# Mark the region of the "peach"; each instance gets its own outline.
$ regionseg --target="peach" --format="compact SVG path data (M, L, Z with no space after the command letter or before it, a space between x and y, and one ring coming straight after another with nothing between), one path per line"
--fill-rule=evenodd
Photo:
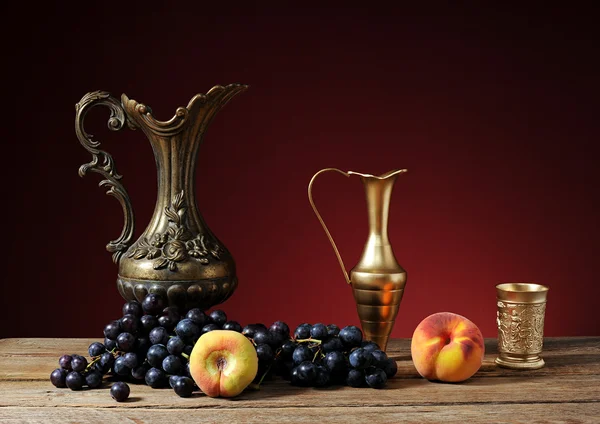
M468 319L460 315L448 312L439 312L431 315L422 320L415 330L412 338L411 347L412 360L419 374L429 380L436 380L446 382L460 382L469 378L479 370L484 356L484 343L482 334L478 327Z
M211 397L232 397L241 393L253 380L256 376L258 371L258 358L253 344L242 334L234 331L226 330L213 330L201 336L195 345L189 359L190 373L194 381L205 394Z

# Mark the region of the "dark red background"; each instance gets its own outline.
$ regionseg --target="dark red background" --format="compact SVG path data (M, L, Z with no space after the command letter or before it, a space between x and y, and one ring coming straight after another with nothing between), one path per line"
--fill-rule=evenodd
M115 285L117 269L103 245L118 236L122 225L120 205L97 188L98 176L78 177L77 167L91 159L74 136L74 105L86 92L100 89L128 96L151 106L159 119L168 119L197 92L206 92L213 84L248 83L251 89L234 100L216 117L201 148L197 176L198 203L207 222L237 260L240 286L222 308L242 324L282 319L295 326L303 321L358 325L352 293L344 281L333 252L307 201L306 188L313 173L326 166L378 174L399 167L410 171L399 178L393 194L389 233L399 262L408 272L408 282L393 336L409 337L421 319L439 310L464 314L478 325L486 337L495 337L495 284L507 281L536 281L550 286L545 332L547 336L600 335L598 270L598 198L600 191L597 149L599 127L598 13L581 3L554 9L544 6L431 7L428 12L386 7L333 8L267 5L207 9L201 1L192 9L178 3L156 9L147 2L135 8L105 4L41 9L28 5L7 11L4 18L20 29L7 35L10 77L4 81L3 220L8 232L4 238L1 336L100 337L105 323L119 315L122 302ZM135 206L138 235L149 221L155 199L156 179L153 155L141 132L108 133L106 112L94 111L88 128L113 155ZM349 267L357 262L366 238L366 205L360 181L330 174L318 181L314 195Z

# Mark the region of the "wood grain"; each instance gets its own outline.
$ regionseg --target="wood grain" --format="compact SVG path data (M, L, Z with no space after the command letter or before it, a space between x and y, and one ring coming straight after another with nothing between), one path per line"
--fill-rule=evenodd
M431 383L418 375L410 359L410 340L391 340L388 353L398 361L399 373L384 390L333 387L324 389L294 387L281 379L265 382L259 391L248 390L234 399L213 399L198 393L191 398L179 398L169 389L153 389L142 384L131 384L131 399L118 405L108 394L111 381L106 379L102 389L77 391L52 387L48 376L57 365L58 356L65 353L86 353L88 345L97 339L0 339L0 423L25 422L129 422L142 423L191 418L198 422L341 422L350 423L368 420L376 422L463 422L470 419L479 422L528 422L536 420L547 422L597 422L600 415L600 337L546 338L543 356L548 366L539 370L525 372L499 368L493 362L496 356L496 339L486 339L486 355L482 367L474 377L460 384Z
M59 413L55 408L0 408L0 422L8 424L89 423L118 424L148 424L183 423L187 422L224 424L245 423L321 423L344 424L385 423L464 423L470 421L476 423L530 423L534 422L553 423L597 423L599 412L597 404L563 403L561 404L522 404L502 406L490 405L426 406L362 407L348 408L336 407L330 408L310 407L289 409L284 411L271 408L257 408L250 411L241 409L197 410L160 409L80 408L62 408Z

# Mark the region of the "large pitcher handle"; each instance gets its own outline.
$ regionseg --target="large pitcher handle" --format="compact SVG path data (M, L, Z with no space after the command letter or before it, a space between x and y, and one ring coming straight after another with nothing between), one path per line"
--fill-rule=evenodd
M134 128L127 118L121 103L107 92L101 91L86 93L76 105L75 130L78 138L83 147L92 154L92 161L79 167L79 174L82 178L89 170L99 174L104 178L99 184L100 187L109 187L107 194L114 196L120 203L123 209L124 217L124 226L118 239L110 241L105 248L113 254L113 262L118 263L120 258L126 251L130 245L134 230L134 217L131 202L128 194L120 180L122 176L117 173L112 156L106 152L99 149L100 141L93 141L93 136L85 132L84 125L84 120L87 113L92 107L100 105L108 107L111 113L108 123L109 129L113 131L121 130L127 122L130 127Z
M338 172L349 178L350 174L339 169L335 168L326 168L317 172L311 179L308 186L308 195L309 201L329 240L333 248L338 260L346 280L348 284L352 284L347 271L337 247L325 223L317 209L312 197L312 186L317 176L325 172L332 171Z

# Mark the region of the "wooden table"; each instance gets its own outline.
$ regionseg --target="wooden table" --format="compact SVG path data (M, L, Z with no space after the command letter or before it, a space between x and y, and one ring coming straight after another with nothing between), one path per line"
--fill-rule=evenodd
M88 345L96 339L0 339L0 423L96 422L109 423L178 423L184 421L224 423L252 422L271 423L305 422L350 423L392 422L408 421L421 423L432 422L600 422L600 337L578 337L574 338L546 338L544 346L545 368L534 371L518 371L499 368L493 362L496 355L496 339L486 339L486 355L482 367L474 377L460 384L432 383L418 376L410 357L410 340L391 340L388 353L398 361L399 371L383 390L337 387L322 389L293 387L281 378L265 382L258 391L246 391L235 399L213 399L197 393L192 398L180 398L170 389L153 389L144 385L131 384L131 397L126 403L116 403L109 395L107 382L101 389L77 391L56 388L49 382L49 375L56 366L59 356L65 353L86 354Z

